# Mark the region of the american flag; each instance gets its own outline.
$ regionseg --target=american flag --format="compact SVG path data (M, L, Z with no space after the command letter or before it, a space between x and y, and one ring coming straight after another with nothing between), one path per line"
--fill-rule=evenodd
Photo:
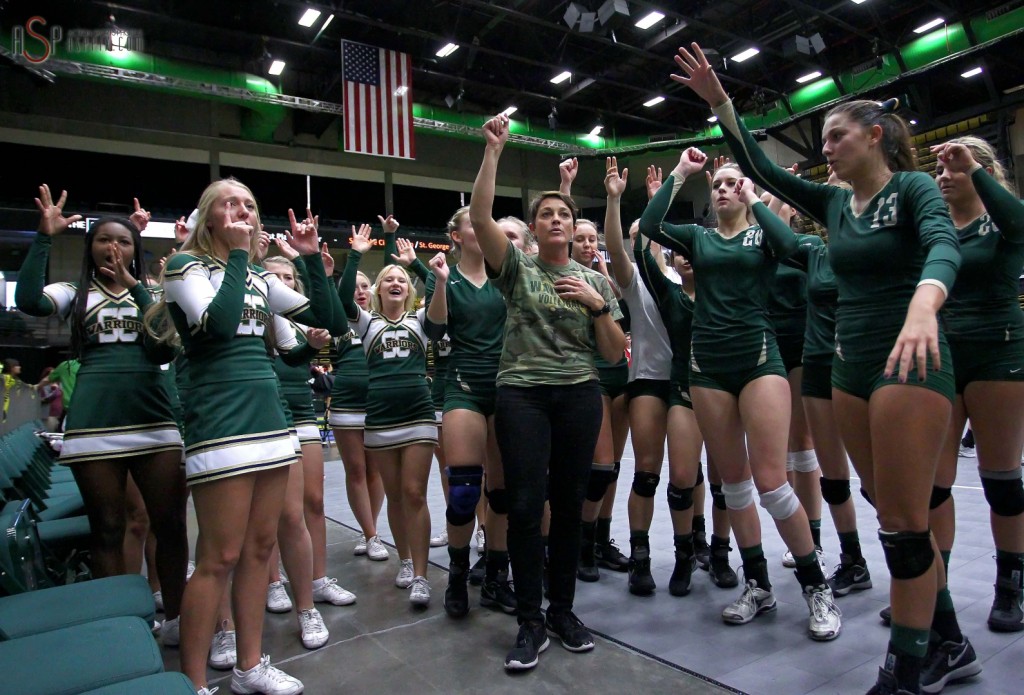
M412 69L410 55L355 42L342 41L342 63L344 86L344 148L346 152L415 159L412 105Z

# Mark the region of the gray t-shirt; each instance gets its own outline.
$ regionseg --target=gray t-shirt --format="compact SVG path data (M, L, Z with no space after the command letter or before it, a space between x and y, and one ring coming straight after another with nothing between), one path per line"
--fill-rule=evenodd
M670 379L672 352L667 331L653 297L641 280L635 262L630 283L620 287L623 299L629 308L631 340L632 347L628 375L628 382L640 379L662 380L666 381Z

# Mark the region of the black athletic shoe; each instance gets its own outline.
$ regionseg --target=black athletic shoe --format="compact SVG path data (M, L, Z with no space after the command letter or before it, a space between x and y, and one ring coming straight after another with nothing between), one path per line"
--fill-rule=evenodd
M469 600L467 584L468 574L468 568L464 566L460 567L453 564L449 568L449 575L448 584L444 593L443 605L448 616L457 619L465 617L469 611Z
M564 648L573 652L584 652L592 650L595 646L593 638L590 632L576 616L570 611L563 611L555 613L548 611L545 623L546 630L551 634L559 638Z
M499 573L498 579L485 581L481 589L480 598L480 606L510 614L514 614L517 609L517 601L511 583L508 579L507 573Z
M898 687L897 679L893 673L884 669L880 668L877 683L868 691L867 695L914 695L909 691Z
M656 589L656 584L651 573L649 555L641 558L635 557L630 559L629 564L628 590L632 594L640 596L652 596Z
M674 569L669 582L669 591L672 596L684 596L690 593L692 575L697 565L698 560L695 555L689 555L676 550L675 564Z
M613 571L620 572L626 572L628 569L628 559L620 550L613 539L609 539L608 543L598 542L595 545L595 554L598 565Z
M932 694L941 692L946 685L978 674L983 670L975 652L968 639L964 637L962 642L945 641L940 644L932 644L921 674L921 692Z
M991 630L997 632L1015 632L1024 631L1024 591L1010 579L999 577L995 586L995 595L988 619L988 625Z
M726 589L733 588L738 586L738 578L736 573L732 568L729 562L729 554L732 548L727 545L719 546L714 544L710 552L709 575L710 579L717 587Z
M706 532L693 532L693 538L694 554L698 567L704 571L708 571L710 566L710 548L707 542Z
M474 586L480 586L483 584L486 574L486 556L481 556L474 564L468 573L469 583Z
M891 606L887 606L879 612L879 616L883 624L883 625L887 627L891 625Z
M505 669L511 671L530 670L538 664L539 654L543 652L551 645L547 636L544 623L539 621L531 621L520 625L514 648L508 652L504 664Z
M837 565L832 575L828 577L827 582L834 595L838 597L847 595L852 591L866 590L872 587L872 581L864 560L859 563L852 562L850 557L846 555L841 555L841 563Z
M588 539L584 538L580 547L580 556L577 571L577 576L580 581L589 582L596 582L600 579L600 575L595 554L595 544L592 538Z

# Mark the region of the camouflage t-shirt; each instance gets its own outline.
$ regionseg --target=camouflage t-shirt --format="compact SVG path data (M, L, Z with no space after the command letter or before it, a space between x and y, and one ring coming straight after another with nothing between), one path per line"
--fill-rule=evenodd
M622 315L608 282L600 273L588 269L571 259L565 266L554 266L543 263L535 256L527 256L510 243L503 264L497 274L488 266L488 276L505 297L508 307L497 384L524 387L546 385L572 385L599 378L594 362L597 346L593 322L588 309L579 301L561 299L554 290L554 282L563 276L581 277L599 292L611 308L611 316L618 321Z

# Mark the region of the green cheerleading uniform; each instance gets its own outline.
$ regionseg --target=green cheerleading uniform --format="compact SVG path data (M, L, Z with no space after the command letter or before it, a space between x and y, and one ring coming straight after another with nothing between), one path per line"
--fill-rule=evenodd
M494 414L496 395L496 382L502 348L507 310L503 296L491 282L486 280L478 287L461 273L457 265L451 268L445 288L445 297L447 305L447 321L442 327L427 321L426 328L432 339L444 330L450 338L451 347L443 389L443 412L461 409L474 411L488 417ZM426 283L426 304L428 308L434 296L435 277L431 274Z
M807 275L799 269L785 263L779 263L768 304L768 314L774 329L778 346L787 374L796 368L802 366L802 358L807 312ZM798 243L802 242L805 235L797 235Z
M436 423L440 426L445 400L445 394L449 362L452 349L450 337L446 333L435 340L433 339L428 340L429 349L433 360L433 372L430 378L431 399L435 410ZM428 337L431 332L427 331Z
M897 374L884 378L885 363L904 324L908 306L919 284L934 284L947 293L952 288L961 260L956 233L935 181L922 172L896 172L858 216L851 210L852 191L800 179L770 162L737 117L731 101L714 110L733 154L749 178L823 224L830 232L829 259L837 280L839 298L836 319L836 354L833 364L833 387L866 400L881 386L899 383ZM920 382L913 362L906 384L929 388L952 400L954 393L953 370L945 333L939 328L941 371L932 369L930 355L926 381Z
M831 400L831 382L832 364L835 353L835 317L838 298L838 289L828 257L828 246L817 236L807 235L802 237L796 252L785 263L793 264L806 272L807 288L806 326L803 343L803 374L801 389L801 396Z
M940 314L953 358L958 395L973 381L1024 381L1024 315L1018 301L1019 276L1024 265L1024 205L990 176L984 169L979 169L970 176L986 210L984 214L958 231L962 261L956 284Z
M757 378L768 375L787 376L767 313L767 306L779 259L788 256L796 248L796 235L760 201L751 208L758 223L730 238L725 238L715 230L696 225L665 224L664 218L683 181L671 174L648 205L640 219L640 233L685 256L690 260L701 286L701 301L695 304L692 337L690 385L723 390L737 396L746 384Z
M331 319L330 292L319 254L306 256L317 314L306 297L286 287L275 275L250 264L247 250L231 250L226 261L181 251L170 258L165 269L165 290L170 316L181 337L188 360L189 393L184 402L187 482L191 485L292 464L296 455L266 342L275 315L319 326Z
M637 233L633 249L639 275L656 304L668 334L672 354L670 378L669 406L682 406L693 410L692 402L689 391L692 327L694 312L694 301L687 295L682 286L668 279L658 266L650 250L650 244L642 245L643 235Z
M330 427L337 429L363 429L365 422L365 414L369 375L360 339L352 329L346 325L341 335L336 335L336 331L332 329L335 351L335 356L333 362L334 376L328 420Z
M173 352L159 349L147 339L142 320L144 311L154 301L150 291L140 283L118 294L108 291L100 282L93 280L88 291L83 324L85 339L75 388L68 406L63 449L59 461L66 464L150 455L166 451L180 451L182 446L166 378L160 368L160 361L172 360ZM37 235L22 266L16 291L16 304L21 311L34 316L57 316L74 322L77 285L70 283L44 284L51 240L47 235Z
M369 376L369 385L364 433L364 445L367 449L384 450L420 443L437 444L437 430L432 399L426 377L426 362L427 338L418 315L406 312L393 321L375 311L368 312L358 307L352 299L361 254L353 250L349 254L342 278L340 296L349 321L362 343Z
M275 316L275 336L277 340L277 354L274 360L274 369L279 381L281 394L288 412L291 414L300 445L321 442L316 416L312 401L309 368L310 361L315 358L319 351L308 344L305 337L305 327L282 318Z

